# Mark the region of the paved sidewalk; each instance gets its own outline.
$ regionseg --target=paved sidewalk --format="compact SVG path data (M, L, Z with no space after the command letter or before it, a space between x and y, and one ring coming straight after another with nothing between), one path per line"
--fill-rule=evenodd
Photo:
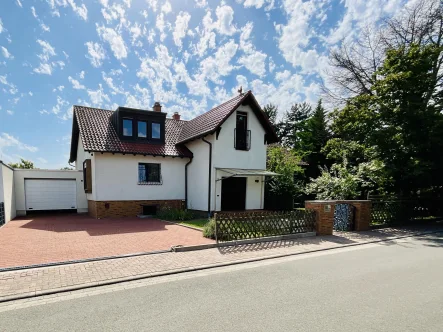
M416 235L426 232L434 232L443 229L434 227L425 229L383 229L357 233L345 232L337 233L332 236L323 236L244 245L187 252L175 252L75 264L0 273L0 302L15 299L30 297L96 286L154 276L195 270L199 269L283 256L336 248L380 241L386 241L401 237Z

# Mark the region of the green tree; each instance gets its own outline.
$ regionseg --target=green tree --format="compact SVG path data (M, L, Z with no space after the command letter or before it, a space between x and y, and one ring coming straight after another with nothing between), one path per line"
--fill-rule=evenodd
M323 108L321 99L320 99L311 117L307 118L305 131L300 133L301 148L303 149L304 159L309 165L306 171L307 178L316 177L319 175L319 166L323 167L328 164L325 153L322 150L331 136L328 127L325 109Z
M33 169L35 168L33 162L25 160L21 158L21 161L18 163L9 163L9 166L13 168L26 169Z
M303 194L302 180L304 171L300 166L301 159L294 150L278 145L270 145L267 150L267 170L280 174L279 176L270 177L270 178L266 183L266 197L265 202L270 203L271 206L266 208L274 209L281 207L292 208L293 199Z
M305 151L302 139L303 134L307 129L307 124L308 120L311 115L312 111L312 107L309 103L303 102L305 103L298 103L293 105L289 111L286 111L280 126L280 132L282 144L287 147L294 149L297 151L301 152Z
M272 124L273 128L277 135L281 134L280 133L280 128L281 124L279 123L277 119L278 111L278 107L275 105L271 103L268 104L263 107L263 110L271 124Z

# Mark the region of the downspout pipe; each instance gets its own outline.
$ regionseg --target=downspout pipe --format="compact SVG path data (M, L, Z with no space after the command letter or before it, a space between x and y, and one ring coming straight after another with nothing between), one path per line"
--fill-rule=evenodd
M211 216L211 179L212 161L212 144L203 137L202 140L209 145L209 160L208 183L208 218L212 217Z
M189 161L189 162L186 163L185 168L185 209L188 209L188 167L191 162L192 164L193 158L191 157Z

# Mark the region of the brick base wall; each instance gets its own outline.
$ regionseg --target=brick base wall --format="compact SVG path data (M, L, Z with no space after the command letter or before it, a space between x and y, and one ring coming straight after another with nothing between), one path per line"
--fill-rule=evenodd
M317 235L333 235L333 229L335 205L341 203L347 203L353 205L355 208L355 212L354 221L355 231L364 231L370 229L371 213L371 208L372 206L371 201L365 200L349 200L345 201L305 201L305 208L315 210L317 215L316 226Z
M162 209L164 207L169 207L173 208L182 209L183 207L183 200L147 200L125 201L96 201L88 200L89 215L94 218L109 218L132 217L142 214L142 205L156 205L158 210Z

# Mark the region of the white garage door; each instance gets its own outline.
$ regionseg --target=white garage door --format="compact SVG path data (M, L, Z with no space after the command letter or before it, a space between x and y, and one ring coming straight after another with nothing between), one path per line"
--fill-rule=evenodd
M50 210L73 209L77 209L76 194L76 180L44 179L25 179L25 188L26 210Z

